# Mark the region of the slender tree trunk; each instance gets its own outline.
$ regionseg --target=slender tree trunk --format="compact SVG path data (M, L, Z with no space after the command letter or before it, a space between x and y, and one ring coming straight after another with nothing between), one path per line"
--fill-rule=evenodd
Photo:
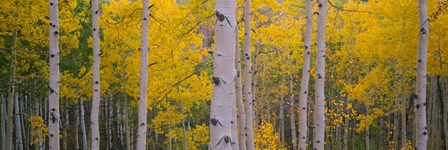
M279 144L280 148L280 149L284 148L285 138L284 133L285 135L284 126L284 99L282 95L280 95L280 99L279 114L279 132L280 146Z
M22 115L20 110L19 107L19 98L18 93L16 93L14 105L15 115L14 113L15 118L16 136L16 149L19 150L23 150L23 140L22 136L21 121L20 116Z
M299 149L304 150L306 149L307 136L308 132L307 119L308 115L307 110L308 112L307 102L308 96L310 69L310 61L311 39L312 34L313 14L313 0L306 0L306 25L305 44L303 58L303 65L301 83L300 97L299 108L300 108L299 113Z
M324 87L325 85L324 81L325 77L325 36L326 20L328 8L327 5L328 0L318 0L319 12L318 20L317 39L317 53L316 58L317 62L316 69L317 76L316 83L316 98L314 112L314 136L313 145L315 149L320 150L324 150L325 128L325 117L324 113L325 103L324 105L325 99Z
M88 146L87 136L85 123L85 119L83 100L79 100L80 111L79 115L80 113L80 122L82 134L83 142L82 142L83 144L82 150L83 148L83 150L87 150Z
M399 135L399 111L398 111L393 114L394 128L393 131L393 136L394 150L399 150L399 143L398 139ZM399 102L398 100L394 102L394 104L395 108L399 108ZM399 95L398 88L398 86L395 86L395 91L397 96ZM395 79L395 83L399 83L397 77ZM397 76L399 75L396 72L395 76ZM395 84L397 85L399 84Z
M79 128L78 126L80 121L79 116L78 110L77 112L76 110L75 117L76 117L75 124L75 129L74 134L75 138L74 136L75 140L75 146L76 150L80 150L79 143Z
M405 148L407 143L407 127L406 110L406 106L407 106L405 98L405 94L404 76L404 69L402 69L402 73L400 77L401 87L400 101L401 101L401 135L401 148Z
M60 79L59 64L59 30L58 7L58 0L50 0L49 11L50 9L50 34L49 32L50 40L50 46L49 44L50 50L50 83L49 88L50 86L49 103L48 101L49 107L48 127L49 141L49 146L50 150L54 149L59 150L60 149L59 138L59 132L60 124L59 117L60 119L59 104L59 83Z
M427 67L427 49L428 45L429 25L429 20L427 14L427 0L419 0L418 6L419 16L419 22L420 30L419 28L418 49L417 74L416 97L414 111L415 109L415 116L416 126L415 130L416 136L416 149L423 150L427 149L427 143L428 135L427 131L426 114L426 99Z
M448 93L448 78L446 77L445 76L443 81L442 79L442 83L445 85L441 88L443 95L442 100L443 106L440 108L443 108L442 112L443 114L442 119L443 117L443 122L442 120L443 126L444 135L445 145L445 149L448 149L448 97L447 99Z
M100 39L99 35L100 35L99 31L100 31L98 20L100 12L99 11L99 5L100 1L98 0L91 0L92 7L91 8L92 12L93 46L93 96L92 101L91 118L91 150L99 150L100 148L99 122L98 121L100 105L100 54L101 56L100 49Z
M17 50L16 46L17 40L17 30L14 30L14 34L12 39L13 43L11 47L12 52L11 55L11 64L10 69L9 86L7 102L7 112L6 117L7 115L6 130L6 149L12 149L13 147L12 138L13 140L13 121L14 117L13 112L13 108L15 89L15 80L16 60L16 56Z
M244 90L245 108L246 112L245 121L246 125L247 145L247 149L252 150L255 148L254 144L253 121L253 100L254 102L252 95L252 84L256 84L252 82L252 74L251 57L251 53L250 49L251 45L251 9L251 0L245 0L244 3L244 29L244 45L243 43L244 57Z
M2 145L1 146L2 149L6 149L6 126L7 120L6 105L6 100L3 94L2 93L0 99L1 99L0 108L0 115L1 125L0 130L2 138L1 141Z
M291 59L291 56L289 56L289 62L288 60L289 66L289 90L290 108L290 122L291 134L293 150L297 150L297 139L295 117L296 110L295 107L295 102L293 92L294 91L293 78Z
M348 117L344 117L344 126L343 130L344 134L343 137L342 150L347 150L348 148L348 140L350 132L349 131L349 125L350 119ZM350 110L348 108L349 100L348 102L348 97L345 97L344 100L344 114L348 116L350 116ZM348 81L348 85L351 85L352 83L352 79L353 69L350 65L349 70ZM351 56L350 59L351 61Z
M65 150L68 150L68 145L67 145L69 138L68 134L68 130L67 130L69 127L69 121L68 108L69 110L68 105L68 101L66 98L65 102L64 113L64 129L63 127L64 133L64 141L63 146Z
M379 136L378 140L379 142L378 147L379 149L383 149L383 143L384 139L387 139L387 135L385 136L382 134L384 133L383 130L384 123L383 118L381 115L379 118L379 134L378 132Z
M242 150L246 150L246 134L245 136L246 131L245 116L245 111L242 97L242 93L241 74L241 50L239 46L239 38L238 29L236 29L237 33L235 37L236 42L235 61L235 67L237 71L237 76L235 80L236 98L237 104L237 109L238 115L237 113L238 131L239 149Z
M367 126L366 131L365 138L366 150L370 150L370 128L368 127ZM366 116L370 115L369 114L369 107L367 104L366 109Z
M167 126L168 130L168 139L167 150L172 150L172 138L170 133L171 131L171 117L172 116L168 115L168 128Z
M148 46L148 36L149 14L149 0L143 0L142 22L141 39L141 47L140 51L141 55L140 74L140 80L139 103L138 121L137 142L137 150L142 150L146 149L147 122L147 94L148 74L148 70L147 72L148 64L148 53L149 49Z
M236 13L236 0L223 0L221 1L216 1L216 8L217 24L215 28L216 42L216 49L213 54L214 62L214 75L213 79L214 83L213 90L213 94L211 102L210 127L210 141L209 148L214 149L232 149L232 143L237 139L232 139L231 123L237 122L235 121L232 116L232 101L236 100L234 80L237 75L235 67L235 45Z
M252 122L253 128L252 126L253 132L255 132L258 126L258 124L261 124L261 113L257 112L257 91L258 73L258 62L259 45L257 42L255 45L254 56L252 60L252 66L253 72L252 83L251 87L252 91L253 106L252 107L253 109L252 120L254 120L253 124ZM264 85L264 81L261 81L262 85L262 88ZM261 99L264 99L264 95L262 95Z

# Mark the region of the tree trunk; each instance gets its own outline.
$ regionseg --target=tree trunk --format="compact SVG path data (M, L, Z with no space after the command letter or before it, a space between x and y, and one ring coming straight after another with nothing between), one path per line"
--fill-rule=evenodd
M137 150L145 150L146 148L147 123L147 98L148 70L147 72L148 64L148 50L149 52L148 43L148 35L149 13L149 0L143 0L142 22L141 33L141 47L140 51L141 55L140 74L140 80L139 103L138 121L137 142Z
M282 95L280 95L280 99L279 114L279 132L280 146L279 144L280 148L280 149L284 148L285 138L284 133L285 135L284 128L284 99Z
M87 150L88 146L87 136L85 124L85 119L83 100L79 100L80 111L79 116L80 114L80 122L82 134L83 141L83 145L82 149L85 150Z
M253 102L252 100L253 105L252 107L253 109L252 120L254 120L253 124L252 122L253 128L252 126L253 132L256 131L257 127L257 126L260 122L261 125L261 114L260 117L257 117L257 91L258 73L258 64L257 60L259 51L259 45L257 42L255 45L254 56L252 60L252 65L253 73L251 89L252 89L252 96ZM264 84L264 81L261 81L263 87ZM260 98L263 99L265 99L264 98ZM262 96L264 97L264 95Z
M50 9L50 34L49 32L50 40L50 46L49 44L50 50L50 82L49 89L50 87L49 102L48 101L49 109L48 126L49 142L49 146L50 150L54 149L59 150L60 149L59 138L60 119L59 104L59 83L60 79L59 64L59 30L58 7L58 0L50 0L49 11Z
M417 76L417 80L415 106L414 108L415 112L415 116L416 126L415 130L416 138L416 149L421 150L427 149L427 141L428 137L426 119L426 96L427 60L428 34L429 36L429 20L427 14L427 0L419 0L418 6L419 16L419 24L420 28L419 30L418 47Z
M23 140L22 136L21 121L20 116L22 115L19 108L19 101L18 94L16 93L14 105L15 109L14 107L15 112L14 114L15 118L16 136L16 147L15 149L19 150L23 150Z
M296 111L295 106L295 102L293 92L294 88L293 81L293 77L291 60L291 56L289 56L289 62L288 60L289 66L289 90L290 108L290 122L291 134L293 150L297 150L297 137L296 132L295 113Z
M325 114L324 116L325 103L324 105L325 99L324 87L325 85L324 81L325 77L325 36L326 20L328 8L327 5L328 0L318 0L319 12L318 20L317 39L317 53L316 57L317 62L316 69L317 76L316 83L316 98L314 112L314 136L313 145L315 149L320 150L324 150L325 127Z
M366 150L370 150L370 130L368 126L366 129L365 142L366 146ZM368 116L369 112L369 107L367 104L366 109L366 116Z
M1 143L2 143L1 147L2 149L6 149L6 126L7 120L6 105L6 99L5 99L3 94L1 94L0 100L1 98L0 109L0 118L1 122L0 127L1 137L2 135Z
M235 80L236 97L237 109L238 114L237 115L238 131L239 149L242 150L246 150L246 134L245 136L246 131L245 116L245 111L242 96L241 72L241 51L239 45L239 34L237 33L235 37L236 42L235 59L235 67L237 71L237 76ZM238 29L235 30L238 32Z
M65 150L68 150L68 146L67 144L69 139L67 138L69 138L68 133L69 123L68 104L68 99L65 100L64 113L64 137L63 146Z
M232 116L232 101L236 100L234 80L237 75L235 67L235 45L236 13L236 0L224 0L216 2L216 8L217 24L215 28L216 42L216 49L213 54L214 62L214 75L213 79L214 83L213 90L213 94L211 102L210 127L210 143L209 145L211 149L232 149L232 142L237 139L232 139L231 123L237 122L235 121Z
M75 129L74 134L75 142L75 146L76 150L80 150L79 143L79 128L78 126L80 121L79 117L79 113L76 113L80 111L76 111L75 114L76 119L75 122Z
M100 35L99 31L100 31L98 20L99 16L100 13L98 8L99 6L100 1L98 0L91 0L92 7L91 8L92 12L93 44L93 95L92 99L91 120L91 150L99 150L100 148L99 122L98 121L100 105L100 54L101 56L100 49L100 39L99 35Z
M300 96L299 109L300 107L299 114L299 149L305 150L306 148L308 129L307 122L308 112L307 114L308 109L307 104L309 84L310 68L310 59L311 41L313 21L313 0L306 0L306 25L305 44L303 58L303 65L301 83Z
M445 149L448 149L448 97L447 99L448 93L448 79L447 77L443 77L445 78L441 82L445 85L441 87L441 88L443 95L442 101L443 106L440 108L443 108L442 112L443 114L442 119L443 117L443 122L442 120L443 126L444 135L445 145Z
M404 76L404 68L403 70L400 78L401 86L401 92L400 96L401 106L401 135L401 148L405 148L407 143L407 125L406 112L407 106L405 98L405 94Z
M244 93L245 107L246 115L245 117L247 141L247 147L249 150L253 150L255 146L254 145L253 121L253 100L254 102L252 95L252 74L251 57L251 53L250 49L251 45L251 10L251 1L249 0L245 0L244 3L244 29L244 42L243 46L244 54L243 61L244 59Z

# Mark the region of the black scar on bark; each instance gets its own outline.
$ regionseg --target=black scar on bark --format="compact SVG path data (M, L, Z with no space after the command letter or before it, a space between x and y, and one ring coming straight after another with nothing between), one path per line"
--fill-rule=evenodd
M220 121L215 118L211 118L210 121L210 123L214 126L216 126L218 123L221 127L222 125L220 122Z
M222 80L218 77L214 77L216 76L212 77L214 85L215 83L215 85L219 85L222 83L220 81Z

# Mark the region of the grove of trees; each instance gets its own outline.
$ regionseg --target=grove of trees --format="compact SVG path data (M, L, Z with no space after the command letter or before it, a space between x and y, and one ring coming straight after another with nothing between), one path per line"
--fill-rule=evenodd
M243 150L280 149L303 150L308 149L325 150L392 149L441 150L448 148L448 0L79 0L2 0L0 7L0 150L60 150L79 150L212 149L238 149Z

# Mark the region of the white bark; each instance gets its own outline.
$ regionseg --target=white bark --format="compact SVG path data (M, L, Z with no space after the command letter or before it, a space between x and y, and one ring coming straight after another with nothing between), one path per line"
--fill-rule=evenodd
M240 144L238 128L239 124L240 125L237 112L237 100L239 95L240 100L242 96L237 94L243 94L238 91L237 86L238 83L235 84L235 88L236 94L235 92L236 97L233 101L232 99L232 120L235 120L235 122L231 123L232 137L234 144L232 144L232 149L235 150L239 150ZM238 48L238 27L236 24L235 35L235 55L238 55L237 54L239 49ZM235 78L235 82L237 82L239 77L239 69L235 68L237 71L237 75ZM235 58L235 67L238 62L237 58L236 60ZM238 85L241 86L241 85L242 84ZM236 57L238 56L234 56ZM237 12L236 13L237 15Z
M297 150L297 139L295 118L295 113L296 113L294 97L293 92L294 85L293 84L292 63L291 65L291 56L289 56L288 64L289 66L290 71L289 76L289 90L290 108L290 122L292 141L293 150Z
M244 58L243 56L244 62L244 94L246 117L245 115L246 122L245 120L246 125L247 145L247 149L252 150L254 150L254 145L253 122L253 100L254 102L252 95L252 77L251 58L251 54L250 50L251 44L251 10L251 0L245 0L244 3L244 38L243 51L244 49Z
M316 67L316 97L314 109L314 138L313 143L314 149L320 150L324 150L325 126L325 117L324 112L325 104L325 95L324 90L325 82L324 84L325 76L325 33L327 13L328 9L327 5L328 1L326 0L318 0L319 12L318 20L317 25L317 53L316 58L317 62Z
M98 121L100 105L100 50L100 43L99 30L100 30L98 21L98 17L100 13L98 8L100 3L99 0L91 0L92 7L91 8L92 13L93 45L93 94L91 114L91 150L99 150L100 148L99 122Z
M85 116L84 112L84 108L83 101L81 100L79 100L80 110L80 114L79 112L80 118L79 116L80 120L80 123L82 134L83 143L82 150L87 150L87 143L88 145L87 140L87 135L85 125L85 120L84 116Z
M231 124L236 122L231 115L232 115L232 101L235 101L235 79L237 74L235 67L235 45L236 13L236 0L222 0L216 2L216 13L217 19L215 29L216 40L215 51L213 54L214 62L214 75L213 79L214 83L213 90L213 94L211 102L210 127L210 140L209 149L232 149L232 143L234 143L236 139L232 139Z
M415 109L415 116L416 126L415 130L416 138L416 143L415 145L417 150L425 150L427 147L428 134L426 122L426 98L427 70L427 49L428 45L429 25L429 21L427 13L427 0L419 0L418 6L419 16L419 24L420 28L419 30L418 45L417 76L416 97L414 111Z
M149 0L143 0L142 22L141 35L141 47L140 51L141 55L140 74L140 81L139 104L138 121L137 142L137 150L142 150L146 149L146 145L147 123L147 94L148 72L147 70L148 66L148 35L149 13Z
M16 93L14 105L15 117L16 136L16 149L19 150L23 150L23 145L21 125L21 120L20 115L21 117L19 106L18 94Z
M310 61L311 39L312 34L313 14L313 0L306 0L306 27L305 42L304 40L305 45L303 57L303 66L302 71L301 84L299 108L299 143L298 148L304 150L306 149L307 136L308 132L307 119L308 113L307 115L308 109L308 100L309 78L310 74L309 69L310 71Z
M59 130L60 126L59 121L60 117L59 106L59 82L60 78L59 63L59 30L58 7L58 0L50 0L49 10L50 12L50 34L49 32L50 40L50 46L49 44L50 52L50 58L49 62L50 68L50 84L49 86L50 90L48 106L49 106L48 128L49 140L49 146L50 150L54 149L59 150L60 149L59 138Z
M241 51L239 48L239 41L238 43L239 37L237 33L236 35L236 51L235 55L236 59L235 60L235 64L237 72L236 83L235 82L236 90L237 112L238 112L237 116L238 130L239 149L242 150L246 150L246 139L245 132L246 134L245 128L246 130L245 117L245 113L243 101L242 97L242 93L241 74ZM238 34L238 30L237 28L237 32Z

